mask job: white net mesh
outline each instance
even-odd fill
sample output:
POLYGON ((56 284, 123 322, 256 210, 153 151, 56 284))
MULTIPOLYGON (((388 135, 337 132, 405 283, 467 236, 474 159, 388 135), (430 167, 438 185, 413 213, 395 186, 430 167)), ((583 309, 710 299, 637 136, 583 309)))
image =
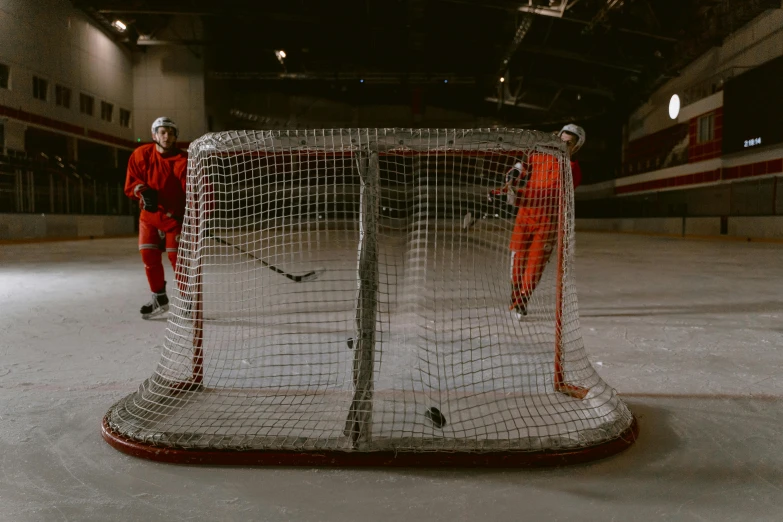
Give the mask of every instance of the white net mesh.
POLYGON ((563 144, 547 134, 515 130, 443 130, 353 129, 313 131, 238 131, 205 135, 190 146, 187 208, 179 256, 178 293, 173 300, 163 352, 154 375, 108 411, 104 426, 116 437, 156 447, 201 450, 460 452, 538 452, 587 448, 625 436, 634 421, 630 411, 588 362, 580 332, 574 283, 573 187, 563 144))

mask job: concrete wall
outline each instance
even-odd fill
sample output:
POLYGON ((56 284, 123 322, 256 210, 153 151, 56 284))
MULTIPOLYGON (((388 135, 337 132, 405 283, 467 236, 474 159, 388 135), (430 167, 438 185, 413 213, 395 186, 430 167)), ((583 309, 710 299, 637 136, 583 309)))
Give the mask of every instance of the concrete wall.
MULTIPOLYGON (((13 0, 0 3, 0 62, 10 66, 9 89, 0 89, 0 105, 53 119, 127 140, 133 139, 132 129, 119 126, 119 108, 133 111, 133 67, 130 54, 95 26, 67 0, 13 0), (33 75, 48 80, 48 99, 43 101, 33 97, 33 75), (55 88, 57 84, 71 88, 70 108, 60 107, 55 102, 55 88), (79 97, 82 92, 95 98, 93 116, 80 113, 79 97), (101 119, 101 100, 114 105, 113 120, 109 122, 101 119)), ((10 119, 5 128, 6 147, 21 150, 24 145, 24 132, 28 124, 13 124, 10 119)))
POLYGON ((64 239, 94 237, 135 235, 135 218, 131 216, 60 215, 54 214, 0 214, 0 240, 44 239, 59 238, 64 239))
POLYGON ((783 239, 783 216, 764 216, 752 217, 743 216, 727 218, 728 224, 727 234, 721 234, 721 217, 657 218, 580 219, 576 219, 576 231, 594 231, 651 234, 660 234, 676 236, 703 236, 726 237, 757 239, 783 239))
POLYGON ((740 217, 729 219, 728 228, 728 232, 729 236, 760 238, 783 238, 783 216, 764 216, 762 217, 740 217))
POLYGON ((721 229, 721 218, 717 217, 699 217, 695 218, 685 218, 685 235, 696 236, 719 236, 721 229))
MULTIPOLYGON (((206 121, 204 97, 204 62, 200 49, 177 45, 150 45, 134 55, 113 40, 67 0, 0 0, 0 62, 10 67, 9 89, 0 89, 0 106, 33 114, 121 139, 123 147, 129 147, 139 139, 143 142, 150 141, 150 125, 156 117, 166 115, 176 120, 180 127, 180 136, 183 141, 192 141, 206 132, 206 121), (33 97, 33 75, 48 81, 48 99, 43 101, 33 97), (55 85, 61 85, 71 89, 70 108, 58 106, 55 101, 55 85), (94 97, 93 116, 80 113, 80 93, 94 97), (114 105, 112 122, 101 119, 101 101, 114 105), (120 109, 130 110, 131 117, 130 127, 121 127, 119 117, 120 109)), ((39 125, 7 118, 5 126, 5 149, 24 150, 24 132, 31 124, 53 132, 69 134, 68 130, 56 129, 45 123, 39 125)), ((172 35, 185 35, 194 39, 202 38, 201 29, 190 18, 171 19, 168 28, 156 36, 161 41, 180 38, 172 35)), ((79 134, 80 139, 92 139, 79 134)))
POLYGON ((682 235, 683 227, 683 218, 619 218, 615 219, 576 219, 576 230, 624 232, 653 233, 675 235, 682 235))
MULTIPOLYGON (((157 117, 167 116, 173 119, 179 126, 179 140, 188 142, 196 139, 207 131, 205 105, 204 59, 200 48, 178 45, 144 46, 145 52, 136 55, 133 71, 133 105, 134 109, 133 130, 135 138, 148 143, 151 138, 150 126, 157 117)), ((186 35, 190 38, 197 39, 201 37, 201 28, 190 18, 174 18, 166 29, 157 36, 159 40, 165 41, 170 34, 173 39, 180 39, 175 35, 186 35)))

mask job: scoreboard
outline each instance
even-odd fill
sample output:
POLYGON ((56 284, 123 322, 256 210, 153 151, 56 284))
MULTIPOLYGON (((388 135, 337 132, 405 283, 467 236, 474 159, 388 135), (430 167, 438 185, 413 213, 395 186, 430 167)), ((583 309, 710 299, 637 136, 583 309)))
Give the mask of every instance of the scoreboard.
POLYGON ((783 143, 783 55, 747 71, 727 81, 724 90, 723 121, 723 153, 727 154, 783 143))

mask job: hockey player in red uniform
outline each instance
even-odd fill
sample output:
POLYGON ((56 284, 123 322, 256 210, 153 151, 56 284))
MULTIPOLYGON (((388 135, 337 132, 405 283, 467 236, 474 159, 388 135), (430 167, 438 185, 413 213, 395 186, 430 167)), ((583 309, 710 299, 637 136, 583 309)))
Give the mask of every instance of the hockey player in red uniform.
MULTIPOLYGON (((519 319, 526 315, 528 302, 540 279, 557 241, 558 209, 560 203, 559 192, 562 173, 560 163, 555 156, 541 152, 533 152, 527 159, 527 173, 525 177, 524 187, 521 191, 523 199, 520 204, 510 242, 512 258, 511 267, 512 295, 510 307, 519 319)), ((568 124, 562 128, 558 135, 562 141, 566 142, 570 157, 584 145, 586 136, 584 129, 574 124, 568 124)), ((581 170, 577 162, 572 160, 571 165, 574 189, 581 181, 581 170)))
POLYGON ((187 166, 187 153, 175 147, 179 129, 173 120, 162 116, 153 122, 151 129, 153 143, 141 146, 134 151, 129 160, 125 188, 126 195, 140 201, 141 212, 139 222, 139 248, 152 295, 152 300, 140 308, 142 318, 148 319, 166 312, 169 307, 162 258, 162 251, 166 252, 176 274, 177 254, 185 208, 185 197, 187 166))

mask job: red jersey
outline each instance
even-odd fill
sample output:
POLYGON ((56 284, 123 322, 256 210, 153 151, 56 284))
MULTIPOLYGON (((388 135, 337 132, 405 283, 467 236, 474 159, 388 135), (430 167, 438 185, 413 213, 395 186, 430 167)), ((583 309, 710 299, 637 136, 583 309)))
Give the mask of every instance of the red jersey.
MULTIPOLYGON (((180 150, 168 156, 161 155, 156 149, 156 145, 152 143, 141 146, 134 151, 129 160, 125 188, 125 194, 132 198, 139 199, 139 193, 144 187, 158 191, 158 205, 163 212, 180 219, 184 216, 187 172, 187 152, 180 150)), ((143 217, 146 211, 142 211, 143 217)))

